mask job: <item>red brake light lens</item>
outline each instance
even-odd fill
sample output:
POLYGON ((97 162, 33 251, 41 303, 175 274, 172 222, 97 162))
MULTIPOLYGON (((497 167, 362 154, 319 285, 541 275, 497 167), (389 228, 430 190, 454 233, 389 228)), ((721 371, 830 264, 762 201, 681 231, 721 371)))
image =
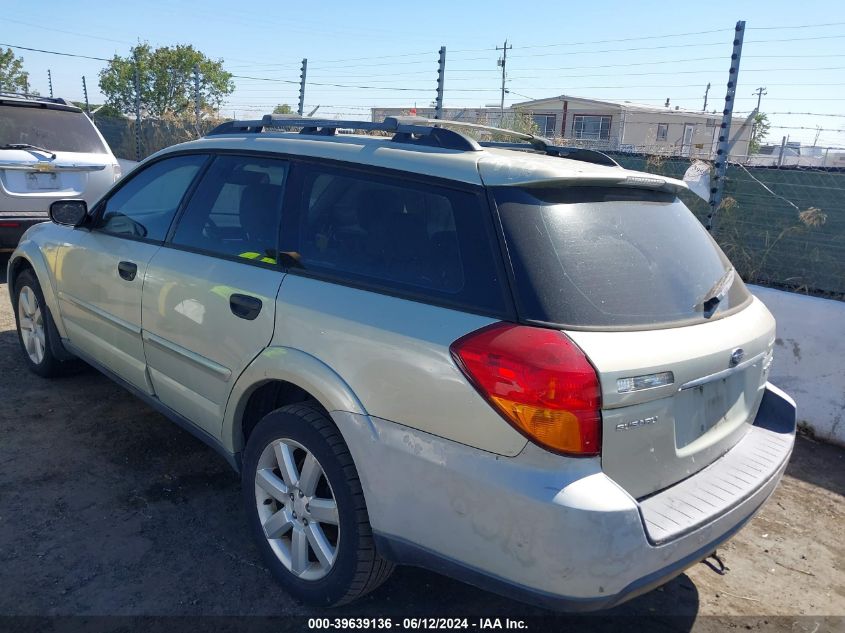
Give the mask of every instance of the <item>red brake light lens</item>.
POLYGON ((531 440, 549 450, 559 453, 582 456, 599 454, 601 439, 601 394, 598 376, 582 351, 563 333, 555 330, 504 323, 496 323, 458 339, 450 348, 455 361, 473 385, 509 423, 531 440))

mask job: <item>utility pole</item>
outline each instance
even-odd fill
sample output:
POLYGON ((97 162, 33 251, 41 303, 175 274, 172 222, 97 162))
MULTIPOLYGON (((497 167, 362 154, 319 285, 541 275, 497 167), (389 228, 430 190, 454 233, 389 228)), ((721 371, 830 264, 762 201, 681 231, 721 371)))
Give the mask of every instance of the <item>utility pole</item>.
POLYGON ((139 56, 136 49, 134 64, 135 109, 135 130, 136 152, 136 160, 141 161, 142 146, 141 139, 141 100, 140 89, 141 91, 139 64, 139 56))
POLYGON ((785 149, 787 142, 787 136, 783 136, 778 160, 777 165, 778 167, 782 166, 784 158, 785 153, 785 149))
POLYGON ((752 93, 756 94, 758 98, 756 110, 758 113, 760 110, 761 100, 762 96, 767 94, 766 87, 760 87, 752 93))
POLYGON ((436 97, 434 119, 443 119, 443 100, 445 76, 446 47, 441 45, 439 53, 436 97))
POLYGON ((200 135, 200 116, 201 112, 200 105, 200 71, 199 64, 195 64, 193 68, 194 80, 194 89, 195 111, 195 126, 197 134, 200 135))
POLYGON ((90 118, 90 107, 88 94, 87 87, 86 78, 83 74, 82 78, 82 82, 86 113, 87 113, 90 118))
POLYGON ((51 70, 49 69, 47 70, 48 78, 48 82, 50 98, 54 97, 52 81, 51 70))
POLYGON ((708 82, 705 92, 704 97, 704 102, 702 110, 705 113, 707 109, 708 97, 711 86, 710 82, 708 82))
POLYGON ((298 113, 301 117, 304 112, 305 87, 306 83, 307 69, 307 58, 303 58, 301 67, 300 84, 299 98, 298 107, 298 113))
POLYGON ((506 69, 507 51, 514 47, 509 46, 506 39, 502 48, 497 46, 495 50, 503 50, 502 58, 501 56, 496 64, 502 68, 501 92, 500 111, 500 120, 499 125, 504 126, 504 108, 506 73, 506 69))
POLYGON ((735 28, 735 34, 732 44, 733 46, 722 121, 719 131, 717 151, 714 163, 714 175, 711 184, 709 206, 706 227, 709 232, 713 229, 713 218, 720 206, 724 190, 724 183, 727 169, 728 159, 730 132, 736 89, 738 81, 745 27, 745 21, 737 21, 735 28))

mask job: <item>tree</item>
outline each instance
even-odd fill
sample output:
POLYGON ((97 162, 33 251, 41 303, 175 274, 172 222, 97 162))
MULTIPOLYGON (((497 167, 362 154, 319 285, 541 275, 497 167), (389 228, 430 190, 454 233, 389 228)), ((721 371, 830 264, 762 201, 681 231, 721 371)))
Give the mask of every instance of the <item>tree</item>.
POLYGON ((539 135, 539 126, 531 113, 519 108, 514 108, 513 117, 509 122, 507 118, 503 127, 526 134, 539 135))
POLYGON ((234 91, 233 76, 222 68, 223 60, 212 60, 190 45, 177 45, 152 49, 147 42, 133 47, 127 57, 115 56, 99 74, 99 88, 106 97, 106 105, 126 114, 134 113, 135 107, 135 67, 137 63, 139 73, 141 111, 148 116, 186 118, 193 116, 195 99, 194 66, 199 65, 199 83, 200 109, 207 112, 219 107, 223 99, 234 91))
POLYGON ((28 85, 28 73, 23 70, 23 59, 16 57, 10 47, 4 50, 0 47, 0 90, 11 92, 20 92, 25 93, 29 92, 28 85))
POLYGON ((749 155, 758 153, 761 145, 765 139, 770 129, 770 124, 766 114, 758 112, 754 117, 754 119, 748 153, 749 155))
POLYGON ((293 113, 291 106, 287 104, 279 104, 273 109, 273 114, 289 114, 293 113))

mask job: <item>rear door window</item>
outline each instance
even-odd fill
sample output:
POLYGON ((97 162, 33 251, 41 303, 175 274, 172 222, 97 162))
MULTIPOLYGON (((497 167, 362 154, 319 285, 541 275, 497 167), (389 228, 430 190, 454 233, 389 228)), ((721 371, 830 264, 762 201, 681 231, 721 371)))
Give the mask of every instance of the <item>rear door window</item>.
POLYGON ((303 164, 294 167, 292 193, 295 198, 282 230, 283 250, 295 251, 300 270, 351 284, 484 312, 503 313, 505 306, 500 269, 486 200, 481 193, 454 189, 397 177, 376 175, 337 168, 303 164))
POLYGON ((750 295, 724 254, 697 219, 674 194, 631 188, 572 187, 540 188, 499 187, 494 192, 514 273, 516 296, 521 317, 530 321, 582 328, 646 328, 703 321, 721 316, 750 300, 750 295))
POLYGON ((274 266, 278 261, 277 238, 284 184, 287 170, 287 161, 264 157, 227 155, 217 157, 204 175, 179 221, 172 239, 173 244, 209 253, 237 257, 274 266))

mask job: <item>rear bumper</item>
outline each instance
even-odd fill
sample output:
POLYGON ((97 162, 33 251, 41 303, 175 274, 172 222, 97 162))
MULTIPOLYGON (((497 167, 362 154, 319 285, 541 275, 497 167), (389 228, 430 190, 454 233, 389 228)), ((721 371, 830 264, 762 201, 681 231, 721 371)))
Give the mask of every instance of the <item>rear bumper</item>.
POLYGON ((740 529, 772 493, 784 473, 794 440, 795 406, 787 396, 769 384, 751 434, 721 459, 677 485, 639 503, 601 471, 599 459, 563 459, 530 445, 517 457, 503 458, 367 416, 335 412, 334 416, 347 441, 361 476, 371 521, 381 553, 397 562, 424 566, 507 596, 559 610, 584 611, 608 608, 659 586, 703 558, 740 529), (705 485, 736 467, 736 451, 770 450, 773 440, 780 446, 779 452, 756 471, 746 468, 744 488, 710 513, 703 511, 671 534, 655 538, 657 528, 648 525, 648 516, 669 508, 685 513, 691 497, 677 495, 700 482, 705 485))
POLYGON ((15 249, 22 235, 27 229, 35 224, 41 223, 49 220, 47 212, 0 212, 0 253, 10 253, 15 249))

